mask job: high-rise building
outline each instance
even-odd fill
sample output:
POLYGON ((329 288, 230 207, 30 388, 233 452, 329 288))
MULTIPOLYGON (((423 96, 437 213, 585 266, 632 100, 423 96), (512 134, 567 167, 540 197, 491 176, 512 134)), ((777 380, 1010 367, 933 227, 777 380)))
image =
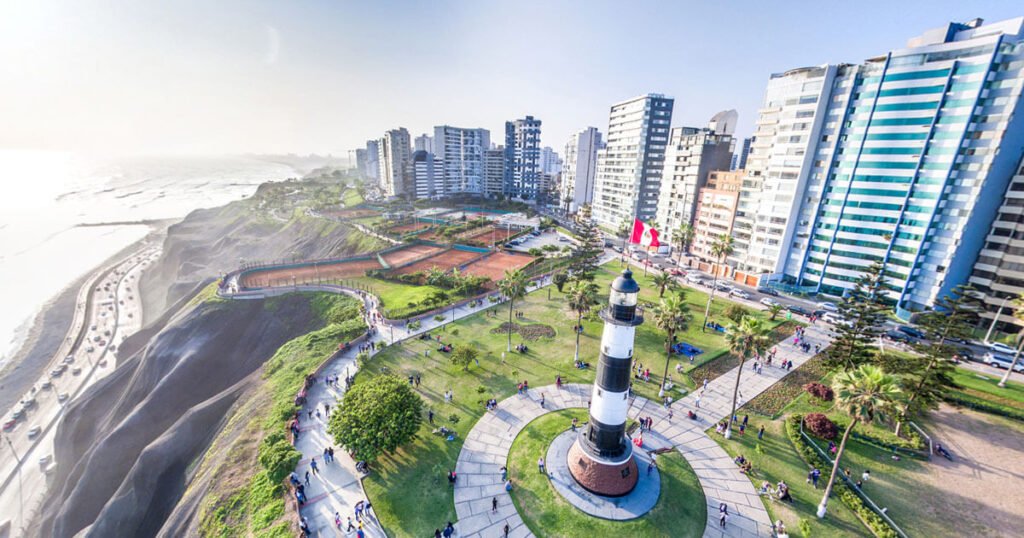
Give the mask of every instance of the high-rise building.
POLYGON ((674 99, 658 94, 648 94, 614 104, 610 110, 606 148, 598 152, 592 212, 594 222, 608 229, 615 230, 626 221, 637 217, 646 221, 655 219, 665 150, 668 143, 674 99))
POLYGON ((996 326, 1005 332, 1018 333, 1024 323, 1013 315, 1015 306, 1011 301, 1017 297, 1024 296, 1024 160, 1022 160, 1006 191, 999 209, 977 258, 969 282, 982 296, 986 310, 980 314, 986 326, 998 317, 996 326))
POLYGON ((711 119, 708 124, 708 128, 718 134, 723 135, 733 135, 739 118, 738 113, 735 109, 731 109, 718 112, 711 119))
POLYGON ((503 146, 498 146, 497 148, 484 150, 484 175, 482 192, 485 196, 493 198, 504 194, 505 166, 505 151, 503 146))
POLYGON ((367 150, 364 148, 358 148, 354 151, 355 155, 355 162, 356 170, 358 174, 365 178, 368 163, 367 156, 367 150))
POLYGON ((559 154, 550 147, 542 147, 540 155, 540 169, 542 173, 553 175, 559 174, 562 170, 563 165, 563 161, 559 154))
POLYGON ((417 150, 411 156, 411 166, 415 197, 419 199, 444 195, 443 170, 442 163, 435 159, 434 154, 424 150, 417 150))
POLYGON ((490 134, 488 130, 480 128, 461 128, 444 125, 435 127, 432 142, 436 159, 443 162, 443 195, 449 195, 459 193, 468 193, 479 194, 483 192, 484 174, 484 153, 490 146, 490 134))
POLYGON ((369 180, 378 181, 380 176, 380 167, 379 144, 379 140, 368 140, 366 143, 366 168, 364 172, 365 177, 369 180))
POLYGON ((594 191, 594 179, 596 171, 597 152, 604 147, 601 134, 596 127, 588 127, 573 134, 565 146, 561 182, 561 205, 568 213, 575 213, 583 205, 592 203, 594 191))
POLYGON ((413 151, 426 151, 432 153, 436 153, 433 144, 433 137, 425 133, 414 138, 413 151))
MULTIPOLYGON (((671 242, 673 234, 679 229, 680 225, 693 223, 699 190, 704 186, 711 170, 727 170, 731 160, 733 140, 730 134, 720 134, 709 128, 680 127, 671 129, 669 143, 666 148, 658 198, 656 219, 665 242, 671 242)), ((725 125, 720 120, 717 125, 725 125)))
POLYGON ((694 221, 694 237, 690 249, 691 253, 708 262, 717 262, 711 250, 717 238, 723 235, 731 235, 744 174, 742 170, 735 171, 712 171, 708 176, 705 186, 701 188, 697 197, 696 215, 694 221))
POLYGON ((756 275, 781 273, 795 228, 794 223, 813 158, 815 143, 823 121, 829 98, 828 92, 836 71, 835 65, 797 69, 771 76, 755 128, 755 136, 748 155, 746 173, 738 204, 734 232, 734 254, 731 259, 741 272, 756 275))
POLYGON ((378 141, 380 169, 380 187, 386 196, 400 196, 408 192, 410 183, 408 178, 410 169, 411 145, 410 135, 405 128, 386 131, 382 139, 378 141))
POLYGON ((1024 149, 1024 116, 1021 112, 1021 94, 1024 83, 1024 21, 1023 17, 984 26, 980 20, 950 24, 910 40, 907 46, 853 65, 811 67, 773 76, 750 154, 735 227, 738 238, 741 219, 749 226, 750 240, 740 266, 805 290, 840 296, 874 261, 883 263, 887 297, 896 304, 896 314, 904 319, 968 280, 1024 149), (748 187, 757 188, 758 203, 744 205, 748 187))
POLYGON ((541 193, 540 144, 541 121, 530 116, 524 118, 506 122, 505 139, 505 195, 522 199, 535 201, 541 193))
POLYGON ((731 170, 741 170, 745 169, 752 139, 750 136, 741 140, 738 148, 734 151, 731 163, 731 170))

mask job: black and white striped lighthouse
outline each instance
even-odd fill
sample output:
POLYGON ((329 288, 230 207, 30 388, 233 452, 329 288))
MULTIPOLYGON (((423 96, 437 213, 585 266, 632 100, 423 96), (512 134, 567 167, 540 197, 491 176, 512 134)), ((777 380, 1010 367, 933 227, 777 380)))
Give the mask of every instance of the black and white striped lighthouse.
POLYGON ((628 395, 636 327, 643 323, 643 318, 637 310, 639 286, 628 269, 612 282, 608 306, 599 313, 604 322, 597 372, 591 398, 588 423, 569 452, 569 469, 578 483, 588 490, 601 495, 619 496, 630 492, 637 483, 637 466, 632 457, 632 446, 625 434, 629 402, 628 395))

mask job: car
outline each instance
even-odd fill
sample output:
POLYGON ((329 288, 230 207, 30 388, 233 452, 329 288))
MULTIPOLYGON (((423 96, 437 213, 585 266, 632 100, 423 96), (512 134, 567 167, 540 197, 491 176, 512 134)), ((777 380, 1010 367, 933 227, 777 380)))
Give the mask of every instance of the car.
POLYGON ((82 370, 81 369, 80 367, 76 367, 71 370, 72 375, 80 375, 82 370))
POLYGON ((722 282, 714 282, 714 288, 718 291, 730 293, 733 289, 729 284, 722 282))
POLYGON ((40 388, 43 390, 48 390, 52 388, 53 386, 52 382, 48 380, 46 380, 41 383, 40 388))
POLYGON ((58 394, 57 398, 58 402, 63 402, 69 399, 69 396, 67 392, 58 394))
POLYGON ((947 337, 944 339, 944 343, 951 344, 969 345, 970 341, 968 339, 960 337, 947 337))
POLYGON ((686 274, 682 271, 678 269, 674 268, 670 269, 669 268, 669 273, 674 276, 682 276, 686 274))
POLYGON ((838 312, 838 306, 834 303, 826 301, 824 302, 820 302, 816 305, 818 309, 823 310, 827 312, 838 312))
POLYGON ((756 288, 756 291, 763 294, 771 296, 779 296, 779 292, 775 289, 769 287, 761 286, 756 288))
POLYGON ((768 297, 764 297, 766 298, 762 298, 759 302, 763 305, 769 308, 779 304, 778 301, 768 297))
POLYGON ((916 339, 922 340, 926 340, 928 338, 927 334, 923 331, 914 327, 906 325, 901 325, 897 327, 899 331, 907 335, 916 339))
POLYGON ((75 359, 73 355, 68 355, 63 359, 64 364, 69 364, 73 363, 75 359))
POLYGON ((37 425, 32 427, 28 430, 27 435, 29 439, 33 439, 37 437, 41 432, 42 430, 40 426, 37 425))
POLYGON ((965 361, 972 362, 976 361, 977 359, 973 352, 967 348, 962 347, 954 349, 955 353, 954 356, 960 359, 965 361))
POLYGON ((788 311, 792 313, 809 317, 812 314, 808 310, 798 305, 791 305, 787 307, 788 311))
MULTIPOLYGON (((984 362, 989 365, 997 369, 1008 369, 1013 362, 1013 358, 995 353, 987 353, 984 362)), ((1024 372, 1024 363, 1018 360, 1017 364, 1014 366, 1013 371, 1019 373, 1024 372)))
POLYGON ((740 289, 734 288, 728 293, 732 296, 742 299, 749 299, 750 296, 748 292, 740 289))
POLYGON ((18 419, 10 417, 4 422, 2 427, 4 431, 9 431, 13 430, 17 423, 18 419))
POLYGON ((904 333, 900 331, 896 330, 890 330, 883 333, 882 337, 891 341, 905 343, 911 343, 911 337, 904 333))
POLYGON ((1004 344, 1000 342, 992 342, 987 344, 988 349, 993 352, 1008 355, 1012 355, 1016 353, 1016 349, 1008 345, 1004 344))
POLYGON ((44 456, 39 459, 39 464, 41 468, 45 468, 48 465, 53 461, 53 456, 48 454, 44 456))
POLYGON ((695 284, 699 284, 703 282, 704 278, 702 274, 695 272, 689 272, 685 278, 686 281, 695 284))
POLYGON ((20 403, 23 409, 29 409, 35 406, 38 403, 34 397, 30 397, 22 400, 20 403))
POLYGON ((654 263, 653 266, 656 269, 661 270, 665 267, 661 264, 659 263, 654 263))

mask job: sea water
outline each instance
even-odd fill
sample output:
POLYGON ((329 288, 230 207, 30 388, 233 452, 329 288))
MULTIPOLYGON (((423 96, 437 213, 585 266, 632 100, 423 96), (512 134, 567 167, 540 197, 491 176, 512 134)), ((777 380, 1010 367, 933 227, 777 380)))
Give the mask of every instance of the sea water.
POLYGON ((66 153, 0 150, 0 281, 3 297, 0 313, 0 368, 6 365, 24 344, 36 316, 47 303, 71 283, 89 273, 106 259, 146 235, 150 228, 143 225, 82 226, 89 224, 180 218, 195 209, 217 206, 252 194, 260 183, 299 176, 289 165, 245 157, 189 158, 182 157, 102 159, 82 157, 66 153))

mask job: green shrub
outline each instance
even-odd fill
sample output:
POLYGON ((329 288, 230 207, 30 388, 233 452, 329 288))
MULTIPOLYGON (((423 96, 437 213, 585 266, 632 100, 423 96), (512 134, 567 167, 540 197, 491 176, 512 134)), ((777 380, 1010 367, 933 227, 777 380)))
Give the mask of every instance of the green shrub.
POLYGON ((267 473, 270 480, 274 483, 281 483, 296 466, 301 458, 302 454, 294 448, 282 432, 274 432, 263 439, 258 448, 258 461, 267 473))
POLYGON ((942 396, 943 400, 953 404, 970 408, 979 411, 1006 417, 1012 419, 1024 421, 1024 409, 1015 408, 997 403, 975 396, 959 391, 952 390, 945 392, 942 396))

